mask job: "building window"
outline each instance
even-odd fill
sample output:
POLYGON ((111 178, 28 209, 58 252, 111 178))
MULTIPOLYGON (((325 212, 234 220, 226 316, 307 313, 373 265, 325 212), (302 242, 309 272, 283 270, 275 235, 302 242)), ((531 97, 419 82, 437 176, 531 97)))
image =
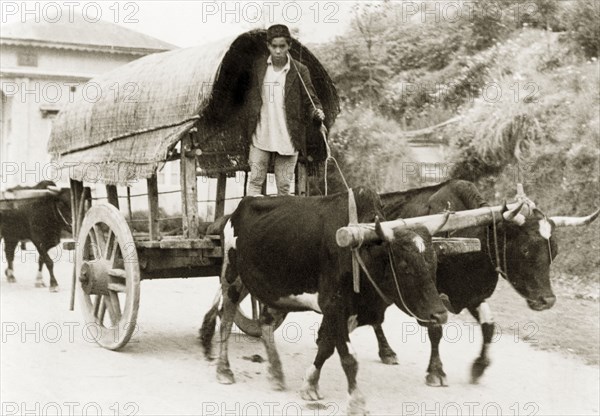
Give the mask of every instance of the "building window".
POLYGON ((54 105, 42 105, 40 106, 40 110, 42 117, 43 118, 47 118, 54 119, 57 115, 58 114, 60 109, 58 106, 54 105))
POLYGON ((18 54, 18 65, 20 66, 24 66, 37 67, 37 54, 32 50, 23 50, 25 51, 20 51, 18 54))

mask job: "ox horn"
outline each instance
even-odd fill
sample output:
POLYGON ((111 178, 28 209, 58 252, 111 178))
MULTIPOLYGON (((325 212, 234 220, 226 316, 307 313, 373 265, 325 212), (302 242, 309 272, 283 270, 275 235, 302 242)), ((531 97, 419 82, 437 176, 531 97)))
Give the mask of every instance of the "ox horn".
POLYGON ((387 242, 392 242, 395 238, 394 234, 392 229, 388 227, 382 227, 379 217, 380 216, 376 216, 375 219, 375 230, 378 236, 382 241, 387 242))
POLYGON ((597 209, 595 212, 588 216, 584 217, 573 217, 563 216, 549 217, 554 223, 556 227, 571 226, 581 226, 588 225, 596 219, 600 214, 600 209, 597 209))
POLYGON ((509 211, 506 207, 506 202, 503 203, 503 211, 502 215, 505 221, 509 221, 515 223, 520 226, 524 224, 526 220, 525 216, 519 213, 525 203, 525 201, 521 201, 519 205, 515 208, 509 211))

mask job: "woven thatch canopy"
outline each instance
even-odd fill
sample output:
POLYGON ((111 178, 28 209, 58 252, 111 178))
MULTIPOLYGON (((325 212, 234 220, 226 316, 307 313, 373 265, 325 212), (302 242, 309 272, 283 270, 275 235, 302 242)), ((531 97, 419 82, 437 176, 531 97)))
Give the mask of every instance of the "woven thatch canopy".
MULTIPOLYGON (((208 174, 247 169, 247 144, 240 136, 239 114, 244 105, 252 61, 266 53, 266 30, 255 30, 230 39, 203 46, 175 50, 146 56, 92 80, 82 88, 80 98, 64 108, 55 119, 48 148, 54 160, 60 164, 77 164, 69 170, 72 179, 94 178, 106 183, 123 184, 151 176, 166 159, 179 140, 195 126, 198 132, 193 134, 194 143, 202 152, 197 164, 208 174)), ((340 110, 337 93, 329 76, 314 55, 298 42, 294 40, 291 55, 309 67, 315 87, 324 107, 329 128, 340 110)), ((308 129, 308 161, 322 162, 324 154, 322 141, 314 126, 308 129)))

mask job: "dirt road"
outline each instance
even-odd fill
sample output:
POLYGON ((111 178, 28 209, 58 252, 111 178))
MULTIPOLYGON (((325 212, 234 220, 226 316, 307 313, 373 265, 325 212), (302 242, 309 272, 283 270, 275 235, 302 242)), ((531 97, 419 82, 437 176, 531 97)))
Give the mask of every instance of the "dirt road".
MULTIPOLYGON (((56 270, 61 289, 57 295, 34 287, 36 265, 33 261, 16 264, 17 284, 8 284, 2 275, 0 289, 2 332, 1 355, 1 415, 37 414, 176 415, 220 415, 249 414, 329 415, 345 413, 346 381, 338 359, 335 355, 324 366, 320 392, 326 397, 318 404, 303 402, 297 393, 305 370, 311 363, 316 351, 314 340, 320 317, 309 312, 290 315, 276 336, 287 379, 288 391, 271 392, 266 377, 266 365, 243 358, 257 354, 266 357, 261 343, 240 334, 233 337, 230 349, 230 361, 238 383, 226 386, 216 383, 214 362, 205 361, 197 339, 197 332, 203 313, 209 306, 217 287, 217 278, 143 282, 137 334, 122 352, 112 352, 98 347, 84 330, 81 311, 68 312, 70 265, 64 255, 56 270)), ((400 356, 400 366, 384 366, 378 359, 375 338, 370 328, 358 328, 351 336, 360 364, 358 380, 372 414, 446 415, 536 415, 599 414, 599 368, 559 353, 536 350, 505 329, 492 346, 492 365, 479 385, 469 385, 469 369, 480 348, 481 336, 477 328, 455 317, 447 324, 441 351, 450 387, 434 389, 423 384, 430 349, 425 332, 399 311, 389 308, 384 326, 391 344, 400 356)), ((520 331, 527 330, 527 322, 519 322, 520 331)))

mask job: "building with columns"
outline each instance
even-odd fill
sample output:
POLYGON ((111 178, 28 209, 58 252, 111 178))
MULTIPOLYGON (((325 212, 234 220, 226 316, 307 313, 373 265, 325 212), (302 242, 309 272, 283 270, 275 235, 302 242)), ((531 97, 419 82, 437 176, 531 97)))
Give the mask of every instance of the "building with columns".
MULTIPOLYGON (((16 185, 31 185, 45 179, 56 179, 63 184, 68 183, 68 178, 62 178, 54 170, 46 149, 52 121, 62 106, 81 94, 90 100, 96 99, 99 92, 92 84, 84 85, 91 78, 146 55, 176 48, 176 46, 116 24, 104 21, 90 22, 80 17, 70 20, 66 18, 56 22, 40 21, 19 22, 3 25, 0 38, 0 189, 16 185)), ((114 94, 133 94, 134 85, 115 85, 114 94)), ((165 172, 161 175, 166 180, 176 173, 165 172)))

